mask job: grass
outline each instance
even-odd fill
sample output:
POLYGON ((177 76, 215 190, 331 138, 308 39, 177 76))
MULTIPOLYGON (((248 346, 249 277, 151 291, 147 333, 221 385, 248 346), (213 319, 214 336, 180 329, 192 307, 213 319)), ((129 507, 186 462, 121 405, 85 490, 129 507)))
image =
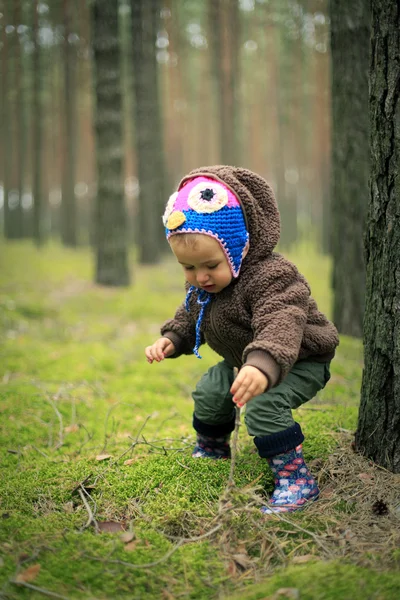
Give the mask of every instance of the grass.
MULTIPOLYGON (((189 453, 193 443, 191 390, 199 376, 219 358, 206 347, 201 361, 189 356, 148 366, 142 349, 156 338, 161 322, 170 316, 182 298, 182 276, 178 266, 167 260, 162 267, 134 267, 133 284, 129 289, 108 289, 92 285, 92 258, 87 250, 69 251, 54 244, 39 252, 28 243, 0 245, 0 463, 0 598, 42 598, 49 594, 78 599, 240 598, 293 597, 316 599, 397 599, 400 588, 395 484, 399 481, 351 452, 352 433, 356 427, 362 364, 362 346, 358 340, 343 337, 332 370, 331 383, 296 415, 306 433, 305 453, 323 489, 321 499, 310 508, 285 520, 261 518, 259 506, 272 489, 272 476, 265 462, 260 460, 243 426, 240 431, 233 489, 227 492, 230 463, 192 460, 189 453), (377 499, 385 500, 390 510, 388 515, 378 515, 372 511, 377 499)), ((306 246, 296 249, 295 262, 309 280, 320 308, 330 314, 329 261, 306 246)))

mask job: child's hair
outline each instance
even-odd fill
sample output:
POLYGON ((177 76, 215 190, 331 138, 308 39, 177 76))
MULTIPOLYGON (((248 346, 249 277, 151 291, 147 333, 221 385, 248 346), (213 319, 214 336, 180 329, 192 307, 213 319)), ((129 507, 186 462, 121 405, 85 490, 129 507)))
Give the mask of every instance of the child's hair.
POLYGON ((186 247, 195 248, 198 240, 199 240, 199 236, 204 235, 199 233, 183 233, 170 236, 169 241, 170 245, 173 245, 174 243, 182 245, 186 247))

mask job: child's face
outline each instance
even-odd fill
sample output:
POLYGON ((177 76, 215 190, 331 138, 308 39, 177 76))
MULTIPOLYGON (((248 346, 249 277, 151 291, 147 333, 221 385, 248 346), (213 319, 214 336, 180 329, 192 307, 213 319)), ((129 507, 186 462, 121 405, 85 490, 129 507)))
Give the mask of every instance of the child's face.
POLYGON ((173 236, 169 239, 171 248, 178 261, 183 267, 186 279, 189 284, 207 291, 211 293, 218 293, 230 284, 232 278, 232 274, 228 262, 222 249, 217 240, 207 235, 197 234, 194 242, 179 241, 179 235, 173 236))

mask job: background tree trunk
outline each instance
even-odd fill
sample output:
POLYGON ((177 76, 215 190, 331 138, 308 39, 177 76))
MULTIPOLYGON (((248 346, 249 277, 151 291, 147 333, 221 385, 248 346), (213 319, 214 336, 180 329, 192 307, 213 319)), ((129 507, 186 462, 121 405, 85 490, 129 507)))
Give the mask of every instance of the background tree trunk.
POLYGON ((114 0, 94 0, 92 5, 93 43, 94 58, 93 63, 95 86, 95 122, 97 177, 97 189, 95 217, 96 273, 96 283, 111 286, 123 286, 129 284, 129 278, 127 250, 127 223, 124 194, 123 177, 122 107, 121 90, 118 14, 118 2, 114 0))
POLYGON ((8 0, 4 0, 3 5, 4 16, 3 14, 4 25, 2 28, 2 46, 1 50, 2 62, 1 60, 2 70, 1 93, 2 109, 1 136, 4 141, 1 145, 2 159, 2 172, 3 194, 4 235, 6 239, 11 237, 11 212, 8 204, 10 185, 11 159, 11 151, 10 144, 11 140, 10 129, 10 119, 11 113, 9 99, 10 72, 9 51, 9 40, 6 31, 6 27, 10 22, 10 17, 8 7, 8 0))
POLYGON ((16 188, 18 202, 14 208, 13 213, 14 228, 13 237, 18 238, 23 238, 23 220, 22 199, 24 190, 26 137, 26 127, 24 111, 24 91, 23 82, 24 78, 23 61, 23 54, 21 50, 21 43, 18 28, 22 21, 21 0, 14 0, 13 11, 14 12, 15 60, 14 74, 15 78, 15 146, 16 188))
POLYGON ((33 236, 35 243, 39 246, 44 242, 43 219, 44 210, 45 205, 43 196, 42 181, 42 129, 43 125, 42 121, 41 74, 41 50, 39 38, 39 23, 38 0, 34 0, 32 7, 33 11, 33 88, 32 115, 32 131, 33 161, 32 170, 33 186, 32 184, 34 201, 33 208, 33 236))
POLYGON ((239 50, 240 46, 239 9, 238 0, 209 0, 208 9, 209 27, 212 63, 212 73, 218 106, 219 148, 220 163, 224 164, 239 165, 239 104, 238 100, 239 92, 239 50))
POLYGON ((369 210, 366 231, 366 304, 364 324, 364 342, 365 358, 356 446, 359 451, 390 471, 400 474, 400 249, 400 182, 398 174, 400 159, 399 117, 400 111, 400 65, 399 60, 400 38, 400 3, 381 0, 372 0, 372 21, 370 83, 371 169, 369 210))
POLYGON ((70 37, 73 32, 73 14, 77 8, 73 0, 63 0, 64 47, 63 57, 64 77, 63 146, 64 144, 62 181, 61 226, 61 232, 63 244, 74 248, 77 244, 77 221, 75 191, 75 157, 76 121, 75 98, 76 94, 75 77, 76 62, 75 57, 75 50, 70 37))
POLYGON ((368 62, 370 27, 370 13, 368 3, 364 0, 331 0, 330 5, 331 18, 332 126, 332 192, 331 197, 333 272, 333 288, 334 296, 333 319, 341 334, 362 337, 362 325, 365 291, 363 253, 363 234, 368 192, 369 158, 368 133, 368 62))
POLYGON ((159 16, 160 0, 131 0, 132 40, 134 80, 135 130, 137 169, 139 185, 138 224, 138 261, 143 264, 150 264, 158 262, 162 247, 166 247, 161 219, 165 204, 168 199, 166 181, 160 107, 156 53, 157 24, 159 16))

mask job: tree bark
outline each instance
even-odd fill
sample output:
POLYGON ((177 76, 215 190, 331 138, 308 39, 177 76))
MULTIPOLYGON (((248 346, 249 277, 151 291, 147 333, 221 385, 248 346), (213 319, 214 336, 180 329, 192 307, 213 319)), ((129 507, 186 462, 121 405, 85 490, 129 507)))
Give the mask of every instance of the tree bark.
POLYGON ((34 200, 33 209, 33 237, 37 246, 42 245, 44 241, 43 220, 43 207, 44 209, 42 182, 42 131, 43 123, 41 91, 42 86, 41 77, 41 51, 39 39, 39 25, 38 0, 34 0, 33 7, 33 76, 32 129, 33 163, 32 168, 33 186, 33 196, 34 200))
POLYGON ((73 14, 74 5, 71 0, 63 0, 64 47, 63 59, 64 75, 64 105, 63 120, 64 124, 63 137, 64 150, 63 155, 64 161, 62 178, 61 231, 62 241, 65 246, 74 248, 77 244, 77 214, 75 194, 75 161, 76 119, 77 117, 75 108, 76 102, 76 95, 75 72, 76 64, 74 59, 75 55, 75 51, 69 38, 72 32, 73 14))
POLYGON ((400 9, 399 2, 388 2, 384 0, 372 0, 372 20, 370 82, 371 172, 369 206, 365 240, 366 258, 366 301, 364 325, 364 346, 365 362, 361 393, 361 401, 356 441, 356 449, 393 473, 400 473, 400 183, 398 172, 400 161, 400 141, 399 130, 400 108, 400 9))
POLYGON ((2 46, 1 50, 2 58, 2 81, 1 90, 2 110, 1 137, 4 142, 2 145, 2 171, 3 197, 4 235, 7 239, 11 237, 11 213, 8 201, 10 186, 11 156, 11 144, 12 140, 10 124, 10 116, 9 88, 10 82, 9 43, 8 36, 6 32, 6 27, 10 22, 7 0, 3 2, 4 20, 4 25, 2 28, 2 46))
POLYGON ((362 323, 364 307, 365 281, 363 255, 363 235, 368 192, 369 160, 368 135, 368 61, 370 26, 370 13, 368 3, 364 0, 331 0, 330 4, 332 61, 331 65, 332 87, 332 176, 331 211, 333 266, 333 288, 334 296, 333 319, 340 333, 358 337, 362 337, 362 323))
POLYGON ((124 194, 123 177, 122 107, 121 90, 118 18, 118 2, 114 0, 94 0, 92 5, 93 45, 94 57, 93 64, 95 87, 95 124, 97 179, 97 191, 95 213, 96 283, 111 286, 125 286, 129 284, 129 277, 127 247, 127 223, 124 194))
POLYGON ((238 83, 239 71, 240 25, 238 0, 209 0, 208 8, 209 30, 212 59, 212 74, 218 102, 219 139, 220 161, 225 164, 238 165, 240 153, 239 148, 239 87, 238 83))
POLYGON ((131 0, 132 40, 132 50, 134 73, 135 134, 136 146, 137 170, 139 182, 138 223, 138 261, 143 264, 152 264, 159 261, 161 249, 166 246, 161 218, 167 198, 167 192, 159 93, 158 82, 158 71, 155 46, 160 5, 158 0, 131 0))
POLYGON ((26 149, 26 127, 24 111, 24 83, 23 54, 21 50, 21 43, 18 31, 18 26, 22 24, 21 0, 14 0, 14 25, 15 29, 14 33, 15 39, 15 90, 16 94, 15 105, 16 118, 15 145, 16 179, 18 195, 18 202, 13 211, 13 220, 14 224, 13 231, 13 237, 18 239, 23 237, 23 219, 22 200, 24 189, 24 185, 26 149))

